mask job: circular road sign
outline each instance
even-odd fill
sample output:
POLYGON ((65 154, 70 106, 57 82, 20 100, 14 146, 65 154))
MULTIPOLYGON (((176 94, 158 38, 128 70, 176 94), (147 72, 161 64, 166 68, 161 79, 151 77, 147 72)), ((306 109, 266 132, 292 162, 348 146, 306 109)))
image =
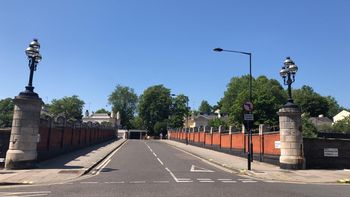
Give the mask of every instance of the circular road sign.
POLYGON ((253 104, 252 103, 248 101, 249 102, 245 102, 243 106, 244 110, 248 112, 251 112, 253 109, 253 104))

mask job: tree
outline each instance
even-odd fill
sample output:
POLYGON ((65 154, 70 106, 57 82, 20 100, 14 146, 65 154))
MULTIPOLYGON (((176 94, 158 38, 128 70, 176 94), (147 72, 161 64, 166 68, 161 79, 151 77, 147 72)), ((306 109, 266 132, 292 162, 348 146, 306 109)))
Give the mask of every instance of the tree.
POLYGON ((179 128, 183 127, 184 121, 184 117, 189 114, 189 110, 187 107, 188 97, 182 94, 181 94, 174 98, 171 106, 170 107, 170 114, 171 114, 168 121, 169 125, 167 125, 171 128, 179 128))
POLYGON ((200 105, 199 110, 200 113, 209 114, 212 112, 213 108, 206 100, 203 100, 200 105))
POLYGON ((144 125, 143 120, 138 116, 134 117, 131 121, 131 128, 134 129, 138 129, 142 130, 146 129, 144 125))
POLYGON ((95 113, 107 113, 108 115, 112 114, 110 112, 103 108, 96 110, 95 113))
POLYGON ((14 104, 12 99, 11 98, 8 98, 0 100, 0 128, 11 127, 12 125, 13 114, 14 108, 14 104))
MULTIPOLYGON (((252 102, 254 105, 254 111, 253 111, 255 122, 254 120, 255 125, 261 124, 278 125, 278 117, 276 112, 281 108, 286 101, 286 94, 282 87, 278 81, 273 79, 269 79, 265 76, 261 76, 256 79, 252 78, 252 102)), ((235 125, 240 126, 243 122, 243 104, 249 100, 249 74, 241 77, 233 77, 228 85, 223 97, 218 104, 222 106, 221 111, 229 114, 229 121, 235 125)))
POLYGON ((307 114, 305 114, 301 117, 302 129, 302 133, 303 137, 312 138, 316 138, 317 136, 317 128, 309 121, 310 117, 310 115, 306 113, 307 114))
POLYGON ((170 90, 166 88, 162 85, 156 85, 150 87, 146 89, 140 97, 140 100, 138 109, 138 113, 139 115, 142 119, 150 135, 154 135, 155 134, 154 129, 155 124, 158 122, 162 122, 168 119, 168 117, 170 114, 170 110, 169 106, 171 105, 171 101, 170 90))
POLYGON ((128 129, 132 128, 132 124, 131 121, 134 117, 135 112, 136 110, 138 99, 137 95, 135 94, 133 89, 125 86, 117 85, 116 88, 109 97, 108 100, 111 105, 112 105, 112 109, 115 115, 118 111, 120 115, 122 128, 128 129))
POLYGON ((350 133, 350 116, 349 116, 345 117, 345 118, 334 123, 333 127, 333 131, 335 132, 350 133))
POLYGON ((80 100, 78 96, 74 95, 70 97, 64 97, 61 99, 53 99, 51 103, 52 104, 48 104, 48 109, 49 113, 55 116, 61 115, 65 116, 66 119, 70 121, 74 121, 81 120, 82 118, 82 112, 84 104, 85 104, 84 101, 80 100))
POLYGON ((216 119, 213 119, 208 122, 208 126, 211 127, 215 128, 219 128, 219 126, 227 127, 227 123, 223 120, 219 118, 214 118, 216 119))
POLYGON ((328 104, 328 113, 324 115, 330 118, 334 117, 336 115, 344 109, 345 108, 341 107, 335 99, 335 98, 331 96, 329 96, 325 97, 325 98, 328 104))
POLYGON ((301 109, 302 113, 307 113, 312 117, 316 117, 322 114, 327 116, 329 108, 327 100, 323 97, 314 91, 312 87, 304 85, 299 89, 294 90, 292 95, 295 102, 301 109))
POLYGON ((156 122, 156 124, 154 126, 154 134, 155 136, 159 136, 162 132, 162 134, 164 137, 167 133, 167 123, 166 121, 162 121, 160 122, 156 122))

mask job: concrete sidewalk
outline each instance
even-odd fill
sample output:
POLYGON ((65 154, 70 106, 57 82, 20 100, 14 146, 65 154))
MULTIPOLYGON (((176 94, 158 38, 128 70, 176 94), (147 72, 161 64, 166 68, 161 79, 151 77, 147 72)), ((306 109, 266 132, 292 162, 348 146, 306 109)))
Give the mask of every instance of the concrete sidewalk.
POLYGON ((33 184, 47 184, 58 183, 68 181, 77 178, 86 173, 91 169, 95 167, 98 163, 106 157, 113 151, 122 145, 126 140, 120 139, 116 141, 115 140, 106 142, 72 152, 72 153, 65 154, 53 159, 38 163, 38 169, 20 170, 0 170, 0 185, 10 185, 33 184))
POLYGON ((284 170, 279 168, 278 166, 256 161, 252 162, 252 171, 245 170, 247 169, 247 160, 244 158, 231 155, 212 150, 186 144, 175 141, 169 140, 163 140, 163 142, 197 156, 203 159, 211 162, 236 172, 242 174, 267 181, 285 182, 302 183, 335 183, 348 182, 350 178, 350 170, 284 170))

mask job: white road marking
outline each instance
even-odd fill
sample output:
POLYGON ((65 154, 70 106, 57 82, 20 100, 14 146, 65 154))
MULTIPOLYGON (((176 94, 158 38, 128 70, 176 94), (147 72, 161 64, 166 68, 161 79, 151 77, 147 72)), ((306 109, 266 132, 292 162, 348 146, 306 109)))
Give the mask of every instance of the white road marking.
POLYGON ((111 184, 121 184, 126 183, 124 181, 121 181, 117 182, 108 182, 111 184))
POLYGON ((226 181, 220 181, 223 183, 236 183, 238 181, 228 180, 226 181))
POLYGON ((205 183, 211 183, 216 182, 212 180, 208 181, 210 180, 206 181, 200 181, 198 182, 205 183))
POLYGON ((192 164, 190 171, 191 172, 214 172, 214 171, 200 167, 193 165, 192 164))
POLYGON ((79 182, 82 184, 97 184, 99 182, 79 182))
POLYGON ((188 180, 180 181, 180 180, 176 182, 178 183, 186 183, 193 182, 193 180, 188 180))
POLYGON ((153 154, 156 158, 158 156, 153 152, 153 154))
POLYGON ((248 180, 250 181, 246 180, 248 181, 241 181, 244 183, 256 183, 258 181, 248 180))
POLYGON ((207 178, 197 178, 198 181, 208 181, 209 179, 209 181, 213 179, 207 178))
POLYGON ((101 168, 96 174, 97 175, 108 165, 111 160, 109 159, 101 168))
POLYGON ((165 168, 170 174, 175 181, 178 182, 178 181, 177 177, 173 174, 174 173, 169 170, 171 169, 165 168))
POLYGON ((130 181, 129 183, 137 184, 142 183, 146 183, 146 181, 130 181))
POLYGON ((158 157, 157 159, 160 163, 161 165, 165 165, 164 164, 158 157))
POLYGON ((52 192, 50 191, 37 191, 33 192, 0 192, 1 196, 23 196, 27 197, 42 196, 46 196, 50 194, 52 192))
POLYGON ((251 181, 253 179, 238 179, 236 180, 243 181, 251 181))
POLYGON ((216 179, 219 181, 231 181, 233 179, 216 179))
POLYGON ((169 181, 152 181, 155 183, 169 183, 169 181))

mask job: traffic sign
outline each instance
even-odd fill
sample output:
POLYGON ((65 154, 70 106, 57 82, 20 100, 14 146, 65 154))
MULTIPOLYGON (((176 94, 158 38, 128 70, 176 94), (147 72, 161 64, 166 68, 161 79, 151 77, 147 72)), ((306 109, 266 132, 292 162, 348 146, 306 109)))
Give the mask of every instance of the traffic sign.
POLYGON ((248 112, 251 112, 253 109, 253 104, 249 101, 247 102, 245 102, 243 106, 244 110, 248 112))
POLYGON ((253 121, 254 119, 254 118, 253 114, 244 114, 244 120, 247 121, 253 121))

